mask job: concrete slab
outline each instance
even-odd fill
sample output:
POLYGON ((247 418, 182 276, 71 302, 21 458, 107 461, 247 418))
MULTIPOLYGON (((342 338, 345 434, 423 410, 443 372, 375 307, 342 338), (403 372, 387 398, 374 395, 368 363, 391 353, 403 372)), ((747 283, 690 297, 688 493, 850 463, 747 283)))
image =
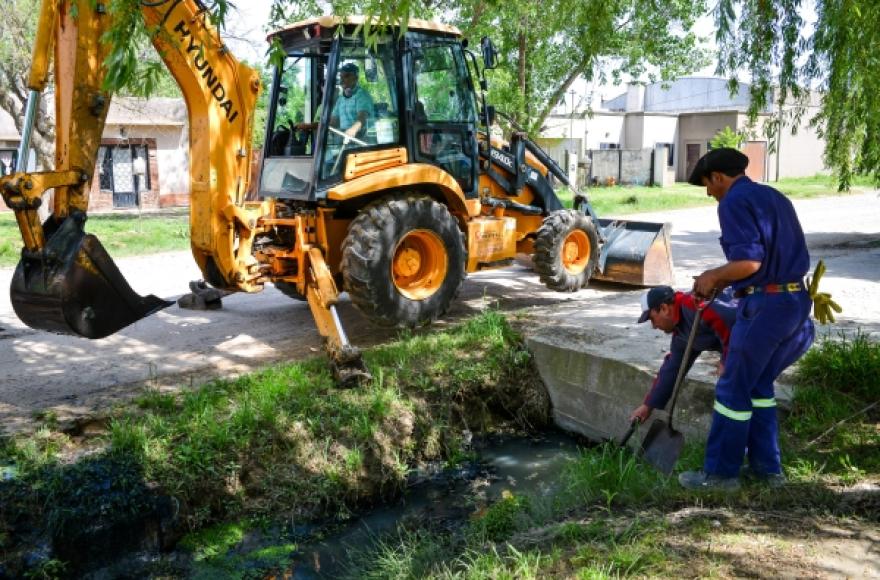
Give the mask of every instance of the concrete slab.
MULTIPOLYGON (((527 320, 520 325, 553 402, 554 419, 560 427, 596 439, 617 438, 627 429, 629 413, 640 404, 669 346, 669 338, 647 325, 637 325, 641 290, 611 284, 595 283, 571 296, 571 301, 552 306, 529 308, 524 315, 527 320)), ((880 199, 876 193, 795 202, 810 248, 814 266, 821 257, 829 268, 820 289, 831 292, 844 309, 838 324, 819 328, 819 335, 860 331, 880 337, 880 199)), ((641 221, 671 222, 676 287, 689 290, 694 275, 724 262, 718 241, 720 233, 714 207, 632 216, 641 221)), ((700 357, 683 385, 675 420, 687 437, 704 437, 710 421, 718 356, 710 352, 700 357)), ((790 401, 792 390, 790 371, 780 379, 776 395, 783 407, 790 401)), ((662 412, 653 416, 665 418, 662 412)))

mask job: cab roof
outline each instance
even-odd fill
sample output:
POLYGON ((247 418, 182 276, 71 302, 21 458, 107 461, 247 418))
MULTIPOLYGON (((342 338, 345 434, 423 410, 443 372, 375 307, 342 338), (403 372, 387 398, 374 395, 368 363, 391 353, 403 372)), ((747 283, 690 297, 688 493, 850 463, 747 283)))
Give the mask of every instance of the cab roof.
MULTIPOLYGON (((297 22, 272 32, 267 37, 270 42, 273 37, 280 35, 286 35, 299 29, 303 29, 316 24, 323 28, 334 28, 341 25, 364 25, 367 21, 367 16, 349 16, 344 18, 332 15, 325 15, 297 22)), ((408 30, 416 30, 438 32, 460 37, 463 33, 456 27, 437 22, 418 19, 409 19, 407 25, 408 30)))

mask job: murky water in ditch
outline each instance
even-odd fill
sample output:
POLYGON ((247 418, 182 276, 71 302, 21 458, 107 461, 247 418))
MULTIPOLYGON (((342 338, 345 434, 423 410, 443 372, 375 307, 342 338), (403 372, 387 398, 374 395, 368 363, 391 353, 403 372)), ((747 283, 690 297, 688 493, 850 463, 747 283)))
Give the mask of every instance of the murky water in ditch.
POLYGON ((123 556, 107 567, 85 573, 85 577, 93 580, 124 577, 263 578, 273 569, 279 578, 336 578, 351 570, 353 552, 368 549, 379 539, 395 534, 401 525, 409 530, 452 531, 461 529, 478 513, 498 500, 505 490, 537 500, 551 496, 561 484, 561 474, 566 465, 578 456, 578 441, 560 432, 549 432, 536 437, 510 436, 475 440, 472 447, 476 459, 452 470, 437 468, 428 473, 411 474, 409 487, 399 499, 374 508, 351 514, 343 520, 329 520, 309 524, 277 522, 260 531, 250 531, 229 551, 198 562, 182 547, 169 554, 141 553, 123 556))
POLYGON ((552 432, 537 438, 488 439, 475 445, 478 461, 460 469, 440 473, 413 486, 394 504, 381 507, 360 515, 350 524, 319 542, 301 541, 292 571, 295 578, 332 578, 344 571, 353 550, 366 547, 385 534, 393 533, 399 525, 405 523, 439 528, 460 526, 481 508, 498 500, 505 490, 534 497, 549 496, 560 484, 560 475, 566 464, 577 457, 578 449, 575 440, 561 433, 552 432))

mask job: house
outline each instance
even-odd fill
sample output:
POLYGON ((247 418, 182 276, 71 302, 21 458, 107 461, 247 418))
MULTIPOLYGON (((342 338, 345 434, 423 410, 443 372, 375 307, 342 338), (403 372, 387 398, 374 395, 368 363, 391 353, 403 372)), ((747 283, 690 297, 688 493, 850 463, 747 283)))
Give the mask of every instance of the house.
MULTIPOLYGON (((182 98, 159 98, 145 99, 126 97, 114 97, 109 110, 97 157, 90 192, 89 211, 137 208, 154 209, 189 204, 189 150, 186 106, 182 98)), ((11 118, 4 111, 0 111, 0 172, 6 174, 14 169, 20 137, 11 118)), ((46 102, 46 111, 54 111, 52 102, 46 102)), ((31 170, 35 169, 32 153, 30 165, 31 170)))
POLYGON ((780 111, 774 103, 760 113, 754 127, 750 127, 747 112, 749 104, 748 84, 740 83, 737 94, 731 95, 725 78, 684 77, 667 84, 629 85, 625 92, 611 99, 605 100, 589 114, 587 110, 566 111, 564 106, 557 108, 547 121, 541 136, 549 140, 548 147, 576 152, 581 164, 592 156, 589 152, 613 149, 638 150, 664 148, 666 168, 675 181, 685 181, 699 158, 709 150, 711 138, 727 127, 748 135, 742 151, 751 159, 747 174, 755 180, 770 181, 783 177, 804 177, 827 171, 823 160, 824 142, 808 122, 819 111, 819 95, 812 94, 799 123, 794 120, 795 107, 786 105, 780 111), (766 122, 781 119, 783 127, 776 138, 774 153, 765 130, 766 122))

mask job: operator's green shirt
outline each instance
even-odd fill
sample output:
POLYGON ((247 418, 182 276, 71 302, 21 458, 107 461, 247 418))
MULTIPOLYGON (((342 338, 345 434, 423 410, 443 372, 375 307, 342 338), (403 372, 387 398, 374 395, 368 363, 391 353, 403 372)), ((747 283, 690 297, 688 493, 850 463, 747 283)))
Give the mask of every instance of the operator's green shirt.
POLYGON ((357 85, 354 89, 350 97, 345 97, 341 88, 339 90, 336 101, 332 110, 331 118, 338 118, 340 130, 344 131, 351 127, 358 119, 359 112, 365 112, 367 121, 358 133, 363 134, 373 121, 373 102, 371 97, 368 92, 357 85))

